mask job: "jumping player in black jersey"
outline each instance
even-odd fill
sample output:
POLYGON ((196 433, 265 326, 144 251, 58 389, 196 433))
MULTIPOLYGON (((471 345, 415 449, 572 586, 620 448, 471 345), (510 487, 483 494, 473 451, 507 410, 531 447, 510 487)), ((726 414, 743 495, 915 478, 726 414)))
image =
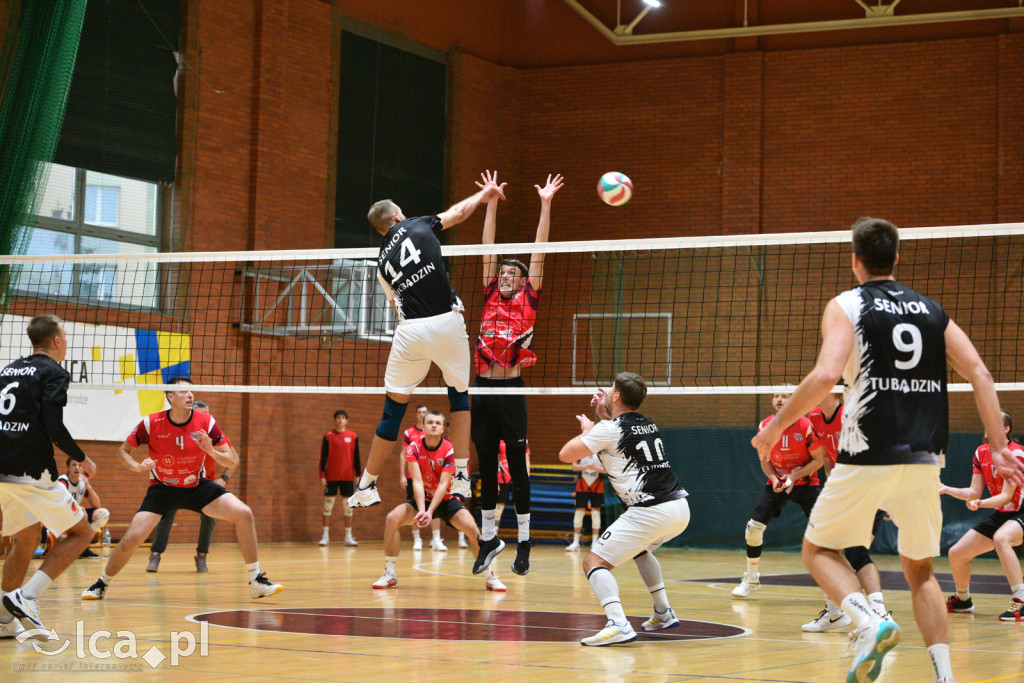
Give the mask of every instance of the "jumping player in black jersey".
POLYGON ((31 637, 46 639, 48 630, 39 619, 38 602, 41 594, 88 546, 94 532, 81 508, 66 487, 58 482, 59 475, 54 457, 54 444, 76 461, 84 463, 86 471, 92 474, 96 468, 68 432, 63 423, 63 408, 66 404, 70 375, 59 364, 67 355, 67 339, 62 321, 54 315, 40 315, 30 320, 26 331, 34 349, 32 355, 14 361, 0 372, 0 501, 3 511, 3 536, 16 536, 16 544, 4 564, 2 584, 4 609, 0 610, 0 638, 13 637, 26 629, 39 631, 31 637), (66 535, 56 543, 32 578, 22 586, 40 535, 40 521, 57 536, 66 535))
POLYGON ((654 601, 654 614, 641 625, 646 632, 676 627, 680 623, 669 605, 661 569, 653 551, 685 530, 691 518, 686 495, 666 457, 660 431, 653 421, 637 412, 648 391, 644 380, 636 374, 624 372, 617 375, 612 386, 595 394, 591 403, 601 421, 595 424, 583 414, 576 416, 583 432, 563 446, 559 454, 561 462, 573 463, 596 453, 616 494, 626 508, 625 512, 592 542, 592 550, 584 560, 583 567, 594 592, 608 616, 607 626, 595 635, 581 640, 583 646, 601 646, 633 641, 637 637, 622 608, 618 587, 610 570, 632 558, 654 601))
MULTIPOLYGON (((356 491, 349 501, 351 507, 367 507, 381 503, 374 484, 398 438, 401 423, 413 390, 426 376, 432 362, 440 368, 448 390, 450 406, 450 433, 455 452, 456 474, 451 493, 469 496, 468 462, 469 458, 470 422, 468 392, 470 369, 470 353, 462 303, 450 285, 442 257, 440 241, 435 233, 463 222, 482 204, 494 197, 504 198, 503 186, 491 179, 478 192, 438 215, 406 218, 399 206, 389 199, 377 202, 370 209, 368 219, 375 230, 384 236, 378 258, 378 279, 399 319, 395 332, 385 374, 386 397, 383 415, 372 442, 368 460, 356 491)), ((496 548, 491 557, 501 550, 496 548)))
POLYGON ((803 559, 810 573, 830 597, 841 605, 857 626, 856 654, 846 682, 874 681, 880 674, 883 657, 900 641, 901 627, 873 611, 852 571, 839 555, 842 548, 870 545, 872 523, 877 509, 885 509, 899 529, 898 548, 906 579, 911 588, 915 616, 935 668, 936 681, 953 682, 947 638, 946 607, 932 568, 932 557, 939 554, 942 517, 939 496, 939 474, 948 440, 947 361, 972 384, 978 410, 990 439, 993 463, 1008 478, 1024 484, 1024 466, 1018 465, 1008 449, 993 379, 967 335, 951 320, 938 303, 896 282, 893 273, 898 260, 898 231, 894 225, 881 219, 861 218, 852 228, 852 269, 859 285, 829 301, 822 320, 823 343, 815 366, 776 417, 752 442, 764 461, 783 430, 821 401, 843 374, 849 387, 844 413, 837 462, 812 511, 804 538, 803 559))

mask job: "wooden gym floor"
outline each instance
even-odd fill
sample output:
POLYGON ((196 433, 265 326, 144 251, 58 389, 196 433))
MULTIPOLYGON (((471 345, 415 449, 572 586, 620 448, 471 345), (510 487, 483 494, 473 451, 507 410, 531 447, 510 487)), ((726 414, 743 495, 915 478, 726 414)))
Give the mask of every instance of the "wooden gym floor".
MULTIPOLYGON (((209 575, 196 574, 189 545, 171 545, 155 575, 144 572, 149 550, 141 547, 101 601, 82 601, 79 594, 101 574, 102 560, 78 560, 43 597, 41 617, 60 637, 38 645, 49 652, 70 643, 59 655, 37 654, 30 642, 0 641, 0 681, 53 680, 55 668, 79 680, 229 681, 233 680, 330 681, 564 681, 573 679, 611 681, 720 681, 813 683, 844 680, 850 661, 847 632, 807 634, 799 626, 815 617, 824 604, 820 591, 808 583, 797 553, 765 553, 762 563, 764 589, 745 600, 734 599, 728 594, 745 565, 742 551, 659 550, 672 605, 684 624, 667 635, 643 635, 633 644, 587 649, 575 641, 598 630, 605 622, 581 570, 583 553, 565 553, 563 545, 539 544, 534 549, 530 575, 518 578, 508 570, 515 551, 511 543, 495 562, 508 593, 485 592, 483 577, 470 574, 472 556, 448 540, 448 553, 412 552, 406 539, 398 562, 399 587, 384 591, 370 588, 383 568, 382 545, 365 541, 357 548, 303 544, 265 544, 261 549, 261 568, 286 590, 260 601, 250 599, 240 557, 232 544, 213 546, 209 575), (171 657, 171 632, 200 634, 205 620, 209 651, 161 661, 155 669, 140 657, 150 652, 171 657), (131 641, 118 631, 132 631, 137 645, 135 659, 99 656, 131 641), (90 654, 89 636, 101 628, 115 635, 97 636, 90 654), (84 639, 75 637, 79 620, 84 639)), ((974 615, 949 615, 952 660, 959 683, 1024 682, 1024 629, 1020 623, 1002 623, 995 617, 1008 606, 1008 591, 996 560, 981 560, 974 565, 974 615)), ((897 557, 878 557, 888 606, 904 630, 903 642, 887 658, 880 682, 932 681, 931 665, 912 615, 908 590, 896 588, 897 557)), ((632 563, 616 570, 625 608, 637 626, 650 612, 650 599, 632 563)), ((937 572, 949 572, 945 559, 939 559, 937 572)), ((179 651, 187 650, 187 640, 179 635, 179 651)))

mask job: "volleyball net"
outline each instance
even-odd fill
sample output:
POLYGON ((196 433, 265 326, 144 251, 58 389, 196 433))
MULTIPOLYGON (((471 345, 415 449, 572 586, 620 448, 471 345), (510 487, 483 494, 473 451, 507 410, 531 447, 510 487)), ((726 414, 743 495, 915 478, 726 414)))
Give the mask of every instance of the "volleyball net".
MULTIPOLYGON (((380 393, 396 320, 376 280, 376 249, 127 255, 26 256, 0 258, 0 286, 11 298, 0 331, 4 363, 31 352, 24 328, 30 316, 51 312, 68 322, 69 352, 65 363, 76 382, 103 390, 161 389, 172 376, 187 376, 203 391, 306 393, 380 393)), ((828 300, 855 284, 850 268, 850 232, 841 231, 747 236, 526 244, 447 246, 443 248, 451 284, 463 301, 471 346, 479 331, 484 298, 483 255, 529 261, 532 253, 544 254, 544 277, 532 349, 539 361, 524 371, 528 394, 589 394, 624 369, 645 377, 653 394, 758 394, 798 381, 813 365, 820 343, 820 318, 828 300)), ((1024 361, 1017 350, 1024 284, 1024 223, 902 229, 898 280, 938 300, 975 343, 1001 389, 1020 389, 1024 361)), ((443 382, 435 369, 418 392, 444 393, 443 382)), ((969 388, 958 378, 951 378, 951 390, 969 388)), ((510 390, 489 388, 476 393, 502 393, 510 390)))

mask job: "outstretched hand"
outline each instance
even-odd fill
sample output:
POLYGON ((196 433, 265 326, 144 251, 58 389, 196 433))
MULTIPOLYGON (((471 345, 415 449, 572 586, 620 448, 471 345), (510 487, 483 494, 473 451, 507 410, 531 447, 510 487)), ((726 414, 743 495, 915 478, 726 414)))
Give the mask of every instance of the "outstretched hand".
POLYGON ((577 415, 576 417, 580 425, 582 435, 583 434, 587 434, 594 426, 594 422, 587 417, 583 415, 577 415))
POLYGON ((504 189, 508 183, 497 184, 497 171, 487 171, 481 173, 481 182, 474 183, 483 191, 482 201, 487 202, 497 201, 499 199, 505 200, 504 189))
POLYGON ((543 187, 536 185, 535 186, 542 201, 545 202, 550 202, 554 195, 563 186, 563 178, 560 174, 556 174, 553 176, 549 174, 545 186, 543 187))

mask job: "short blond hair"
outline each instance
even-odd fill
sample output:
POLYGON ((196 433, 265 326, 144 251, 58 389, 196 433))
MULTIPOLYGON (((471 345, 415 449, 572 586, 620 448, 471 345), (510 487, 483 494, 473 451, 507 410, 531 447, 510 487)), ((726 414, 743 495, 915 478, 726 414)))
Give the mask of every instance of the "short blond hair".
POLYGON ((392 217, 400 208, 390 199, 383 199, 373 204, 370 209, 367 216, 370 223, 373 228, 380 233, 385 233, 393 224, 392 217))

